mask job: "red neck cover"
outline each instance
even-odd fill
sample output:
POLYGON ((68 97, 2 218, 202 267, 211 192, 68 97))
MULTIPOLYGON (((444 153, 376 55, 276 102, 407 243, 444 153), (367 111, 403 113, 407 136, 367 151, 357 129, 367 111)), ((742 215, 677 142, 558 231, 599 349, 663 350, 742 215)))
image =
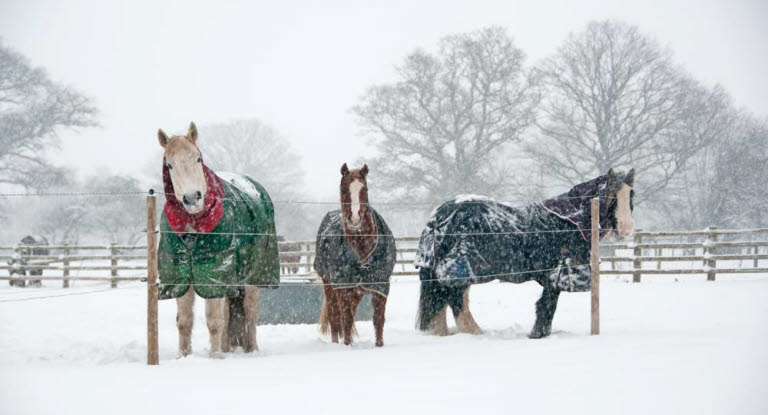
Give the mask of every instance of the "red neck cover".
POLYGON ((164 212, 169 226, 174 233, 179 234, 184 233, 187 225, 191 225, 196 232, 206 233, 212 231, 218 224, 224 212, 223 206, 224 188, 220 178, 211 170, 203 164, 202 166, 207 186, 207 191, 204 197, 204 209, 200 212, 196 214, 191 214, 186 211, 182 203, 176 198, 169 170, 164 159, 163 164, 163 182, 166 199, 164 207, 164 212))

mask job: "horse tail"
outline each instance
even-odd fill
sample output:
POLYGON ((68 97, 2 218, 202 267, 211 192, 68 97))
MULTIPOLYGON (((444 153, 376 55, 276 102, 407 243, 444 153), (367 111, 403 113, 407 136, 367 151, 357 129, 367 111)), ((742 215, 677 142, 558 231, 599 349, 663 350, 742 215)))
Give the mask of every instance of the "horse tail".
POLYGON ((325 294, 325 290, 324 289, 320 316, 319 323, 320 325, 319 330, 322 335, 328 334, 329 330, 329 320, 328 303, 329 303, 325 294))
MULTIPOLYGON (((330 324, 330 314, 328 307, 333 306, 328 299, 327 293, 333 289, 329 286, 324 286, 323 297, 320 316, 319 321, 319 329, 321 334, 325 335, 329 333, 331 329, 330 324)), ((353 323, 351 335, 354 337, 358 337, 358 332, 356 326, 353 321, 353 323)), ((343 332, 338 334, 343 336, 343 332)))
POLYGON ((420 270, 420 295, 416 321, 416 328, 421 331, 428 331, 432 329, 434 319, 448 304, 448 298, 445 290, 435 278, 431 268, 422 267, 420 270))
POLYGON ((247 330, 245 307, 244 308, 245 291, 244 289, 240 289, 237 296, 231 297, 229 299, 229 319, 227 327, 227 335, 229 344, 232 350, 233 349, 238 346, 245 347, 246 343, 246 328, 247 330))

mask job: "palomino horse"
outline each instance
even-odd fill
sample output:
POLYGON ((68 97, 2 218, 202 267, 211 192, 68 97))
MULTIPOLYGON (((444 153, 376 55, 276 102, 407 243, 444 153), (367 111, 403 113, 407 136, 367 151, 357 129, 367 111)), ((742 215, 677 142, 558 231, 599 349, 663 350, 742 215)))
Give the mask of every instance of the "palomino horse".
POLYGON ((359 303, 366 292, 370 291, 377 348, 383 346, 383 330, 387 297, 389 290, 389 280, 396 261, 396 250, 394 238, 385 221, 368 203, 367 180, 368 168, 366 164, 359 170, 349 170, 345 162, 341 169, 341 183, 340 188, 341 208, 327 213, 318 229, 314 267, 324 282, 324 298, 321 316, 321 332, 326 333, 330 325, 332 341, 337 344, 339 335, 343 335, 345 345, 351 344, 354 330, 354 317, 359 303))
POLYGON ((536 322, 528 337, 539 338, 549 335, 559 296, 561 291, 586 291, 590 289, 590 236, 591 220, 590 199, 600 197, 600 217, 601 237, 616 229, 621 237, 633 233, 632 207, 634 169, 626 175, 609 170, 608 174, 578 185, 565 194, 525 207, 513 207, 480 197, 459 197, 454 201, 446 202, 435 210, 420 239, 415 265, 420 268, 421 289, 416 326, 419 330, 441 335, 447 334, 446 309, 451 306, 459 332, 478 333, 482 332, 469 311, 469 288, 471 284, 497 280, 518 283, 534 280, 543 286, 543 294, 536 304, 536 322))
POLYGON ((218 175, 204 165, 197 143, 198 135, 195 125, 191 122, 187 135, 168 136, 161 130, 157 131, 160 144, 164 149, 163 180, 166 197, 160 229, 161 234, 158 252, 158 266, 161 284, 159 299, 177 298, 177 324, 179 332, 179 354, 186 357, 191 351, 191 336, 193 324, 193 306, 196 293, 206 299, 206 318, 210 336, 210 356, 217 357, 239 345, 246 352, 257 350, 256 333, 259 287, 276 287, 279 283, 279 263, 272 202, 263 187, 249 177, 222 173, 218 175))

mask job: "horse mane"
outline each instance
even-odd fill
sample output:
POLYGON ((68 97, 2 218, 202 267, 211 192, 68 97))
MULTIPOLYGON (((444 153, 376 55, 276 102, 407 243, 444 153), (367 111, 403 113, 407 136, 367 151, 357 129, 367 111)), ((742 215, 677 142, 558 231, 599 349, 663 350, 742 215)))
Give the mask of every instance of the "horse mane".
POLYGON ((567 192, 546 200, 541 203, 547 210, 577 226, 585 240, 589 240, 591 225, 591 199, 599 197, 601 237, 617 226, 614 213, 616 206, 613 198, 626 178, 626 174, 622 172, 615 172, 614 176, 617 180, 609 183, 609 174, 602 175, 588 181, 576 185, 567 192))

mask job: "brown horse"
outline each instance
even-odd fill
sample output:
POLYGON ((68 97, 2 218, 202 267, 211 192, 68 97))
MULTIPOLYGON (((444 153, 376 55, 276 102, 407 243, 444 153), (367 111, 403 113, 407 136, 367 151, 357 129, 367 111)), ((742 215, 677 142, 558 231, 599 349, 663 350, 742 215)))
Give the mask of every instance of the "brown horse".
POLYGON ((342 165, 340 191, 341 209, 329 212, 324 218, 318 231, 314 266, 324 284, 324 300, 321 315, 321 331, 326 334, 329 326, 334 344, 343 336, 345 345, 351 344, 354 331, 354 317, 362 297, 370 291, 377 348, 383 346, 383 330, 387 297, 389 290, 389 279, 395 264, 396 255, 394 239, 383 218, 369 205, 367 181, 368 168, 366 164, 360 170, 349 170, 346 164, 342 165))

